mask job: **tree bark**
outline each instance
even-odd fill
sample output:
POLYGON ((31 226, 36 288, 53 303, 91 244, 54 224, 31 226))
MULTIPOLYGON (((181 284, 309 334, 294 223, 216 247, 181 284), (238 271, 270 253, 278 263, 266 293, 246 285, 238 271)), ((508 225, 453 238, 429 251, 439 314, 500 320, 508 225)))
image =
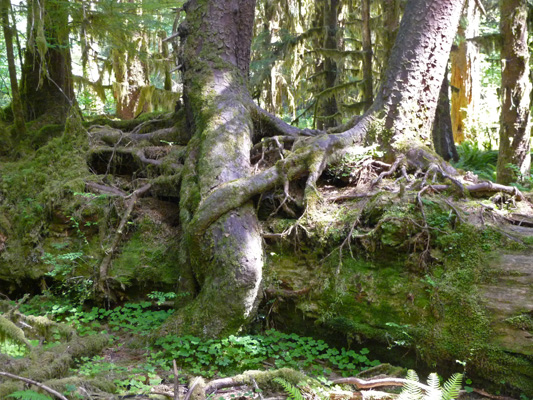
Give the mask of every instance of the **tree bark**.
POLYGON ((500 11, 501 19, 500 26, 503 42, 501 53, 502 85, 502 101, 500 139, 499 155, 497 167, 497 182, 505 184, 516 181, 520 174, 529 176, 531 160, 530 153, 530 99, 531 85, 529 77, 528 27, 527 26, 528 4, 527 0, 500 0, 500 11), (510 163, 515 167, 509 167, 510 163))
POLYGON ((30 38, 26 49, 21 82, 21 100, 24 108, 26 120, 34 120, 45 114, 50 115, 49 122, 64 122, 67 116, 68 111, 76 102, 74 94, 72 77, 70 47, 69 43, 68 14, 64 6, 53 2, 44 2, 44 6, 39 2, 33 2, 31 8, 28 12, 28 26, 30 38))
POLYGON ((362 0, 361 5, 362 23, 363 21, 362 32, 362 46, 364 54, 363 63, 363 72, 362 97, 365 104, 364 108, 365 112, 372 105, 373 99, 373 77, 372 60, 373 56, 370 23, 370 0, 362 0))
MULTIPOLYGON (((338 17, 339 0, 323 1, 323 26, 325 34, 323 45, 325 49, 338 50, 337 41, 338 17)), ((336 125, 338 117, 338 107, 336 97, 334 92, 323 99, 320 108, 317 125, 318 129, 326 129, 336 125)), ((324 86, 323 90, 334 87, 337 81, 337 64, 335 60, 329 56, 325 55, 323 65, 324 79, 324 86)))
POLYGON ((13 33, 9 23, 9 14, 11 7, 10 0, 1 0, 1 12, 2 24, 4 35, 10 82, 11 86, 12 100, 11 107, 13 112, 17 139, 24 137, 26 133, 26 129, 22 104, 19 93, 13 46, 13 33))
POLYGON ((465 122, 467 115, 471 115, 475 116, 477 103, 479 102, 481 85, 480 80, 481 72, 479 58, 479 50, 476 43, 470 39, 479 36, 479 28, 481 11, 477 5, 475 0, 467 0, 463 12, 463 20, 458 29, 459 45, 451 52, 451 84, 452 88, 451 103, 451 113, 453 134, 455 142, 460 143, 465 140, 465 122))
POLYGON ((449 83, 447 71, 446 70, 444 77, 439 97, 439 101, 436 112, 432 133, 433 144, 436 152, 446 161, 453 160, 457 162, 459 158, 454 141, 452 129, 452 124, 450 108, 449 89, 449 83))
POLYGON ((164 329, 186 332, 205 337, 219 336, 236 331, 253 316, 258 300, 263 261, 260 227, 252 204, 250 200, 222 215, 205 229, 200 229, 193 223, 201 202, 229 182, 249 177, 252 171, 250 162, 253 128, 251 116, 247 104, 251 102, 246 86, 249 68, 255 5, 255 0, 191 0, 186 6, 187 16, 186 25, 181 27, 184 50, 184 98, 188 123, 194 135, 189 144, 182 179, 180 206, 181 222, 184 229, 183 248, 186 262, 191 268, 200 289, 194 301, 179 311, 164 329))

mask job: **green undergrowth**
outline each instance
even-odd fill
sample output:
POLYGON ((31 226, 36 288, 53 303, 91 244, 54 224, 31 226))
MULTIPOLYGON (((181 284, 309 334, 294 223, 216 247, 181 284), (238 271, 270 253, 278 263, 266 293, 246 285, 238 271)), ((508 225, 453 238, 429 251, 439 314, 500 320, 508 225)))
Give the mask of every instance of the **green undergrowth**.
POLYGON ((248 370, 269 368, 289 368, 305 370, 315 375, 331 374, 333 368, 344 376, 354 375, 361 371, 380 364, 377 360, 368 359, 369 350, 363 347, 358 351, 332 348, 322 340, 316 340, 310 337, 302 337, 296 334, 288 334, 273 330, 269 330, 261 335, 230 336, 222 339, 203 340, 190 336, 179 337, 167 336, 156 340, 153 350, 160 350, 151 355, 157 359, 175 359, 185 369, 195 374, 210 377, 231 375, 248 370))
POLYGON ((72 325, 81 336, 95 334, 103 332, 114 334, 131 334, 145 336, 158 327, 172 314, 173 310, 154 309, 154 303, 147 301, 136 303, 129 303, 110 309, 95 307, 85 311, 82 306, 55 298, 46 299, 36 296, 30 304, 21 306, 21 312, 32 315, 45 315, 54 320, 72 325))

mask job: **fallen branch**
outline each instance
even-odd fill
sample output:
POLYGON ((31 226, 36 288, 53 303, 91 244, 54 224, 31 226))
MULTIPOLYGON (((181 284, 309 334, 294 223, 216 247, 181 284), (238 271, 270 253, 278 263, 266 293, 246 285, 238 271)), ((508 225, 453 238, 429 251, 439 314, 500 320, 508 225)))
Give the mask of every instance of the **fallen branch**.
POLYGON ((354 385, 359 389, 368 389, 377 387, 390 386, 403 386, 408 383, 414 385, 427 392, 433 390, 428 386, 419 382, 414 381, 400 378, 388 378, 368 380, 364 380, 359 378, 353 377, 343 378, 337 379, 332 382, 334 384, 350 384, 354 385))
POLYGON ((127 193, 117 188, 105 185, 99 184, 95 182, 86 182, 85 184, 86 186, 86 190, 90 192, 98 194, 102 194, 121 197, 126 197, 127 193))
POLYGON ((4 376, 13 379, 19 380, 32 385, 36 386, 45 391, 62 400, 68 400, 65 396, 51 388, 39 382, 26 378, 6 372, 1 372, 0 370, 0 376, 4 376))

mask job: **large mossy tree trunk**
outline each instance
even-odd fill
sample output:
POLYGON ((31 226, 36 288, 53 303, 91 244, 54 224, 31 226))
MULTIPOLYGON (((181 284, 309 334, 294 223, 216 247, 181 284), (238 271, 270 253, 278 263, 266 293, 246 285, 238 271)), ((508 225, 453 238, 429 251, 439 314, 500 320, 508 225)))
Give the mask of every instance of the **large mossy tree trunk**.
POLYGON ((184 97, 188 124, 193 133, 187 152, 181 189, 180 216, 184 231, 183 245, 187 263, 190 267, 200 290, 194 301, 177 313, 167 328, 206 337, 218 336, 237 331, 253 314, 257 303, 262 274, 263 257, 260 227, 251 200, 223 215, 203 230, 193 223, 200 202, 226 183, 251 176, 250 153, 253 129, 251 115, 247 105, 250 101, 247 86, 255 5, 255 0, 192 0, 186 4, 187 24, 181 27, 184 50, 184 97))
POLYGON ((68 114, 68 110, 76 103, 73 84, 69 38, 68 12, 64 5, 51 1, 42 2, 32 1, 28 11, 28 31, 29 37, 22 69, 21 90, 21 98, 25 113, 26 120, 34 120, 45 114, 49 114, 48 123, 56 122, 60 123, 64 122, 68 114))
POLYGON ((507 184, 516 180, 519 174, 528 175, 531 161, 530 150, 530 101, 531 83, 529 79, 529 60, 527 19, 528 15, 528 2, 524 0, 500 0, 500 28, 503 40, 501 54, 502 84, 502 101, 500 139, 499 155, 497 167, 497 182, 507 184))

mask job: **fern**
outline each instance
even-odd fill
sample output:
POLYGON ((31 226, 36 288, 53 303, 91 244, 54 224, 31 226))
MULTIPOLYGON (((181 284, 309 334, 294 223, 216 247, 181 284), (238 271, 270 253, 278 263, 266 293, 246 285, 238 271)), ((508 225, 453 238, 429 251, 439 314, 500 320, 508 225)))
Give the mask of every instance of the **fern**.
POLYGON ((407 381, 404 385, 401 393, 397 400, 418 400, 422 398, 421 388, 416 384, 419 380, 418 376, 414 370, 408 370, 406 378, 407 381))
POLYGON ((423 396, 419 384, 419 379, 415 371, 409 370, 406 378, 407 382, 405 383, 401 393, 397 400, 453 400, 458 397, 461 386, 463 375, 458 373, 454 374, 449 380, 444 383, 442 388, 440 384, 438 375, 434 373, 430 374, 428 378, 426 392, 423 396))
POLYGON ((288 382, 282 378, 277 377, 279 378, 274 378, 273 381, 281 385, 287 394, 288 395, 288 399, 293 400, 305 400, 299 389, 288 382))
POLYGON ((24 391, 18 391, 11 394, 6 397, 9 397, 14 398, 20 400, 52 400, 52 398, 46 395, 42 394, 39 393, 32 390, 26 390, 24 391))
POLYGON ((446 381, 443 388, 442 393, 442 400, 453 400, 457 398, 459 394, 461 387, 463 376, 463 374, 456 373, 446 381))

